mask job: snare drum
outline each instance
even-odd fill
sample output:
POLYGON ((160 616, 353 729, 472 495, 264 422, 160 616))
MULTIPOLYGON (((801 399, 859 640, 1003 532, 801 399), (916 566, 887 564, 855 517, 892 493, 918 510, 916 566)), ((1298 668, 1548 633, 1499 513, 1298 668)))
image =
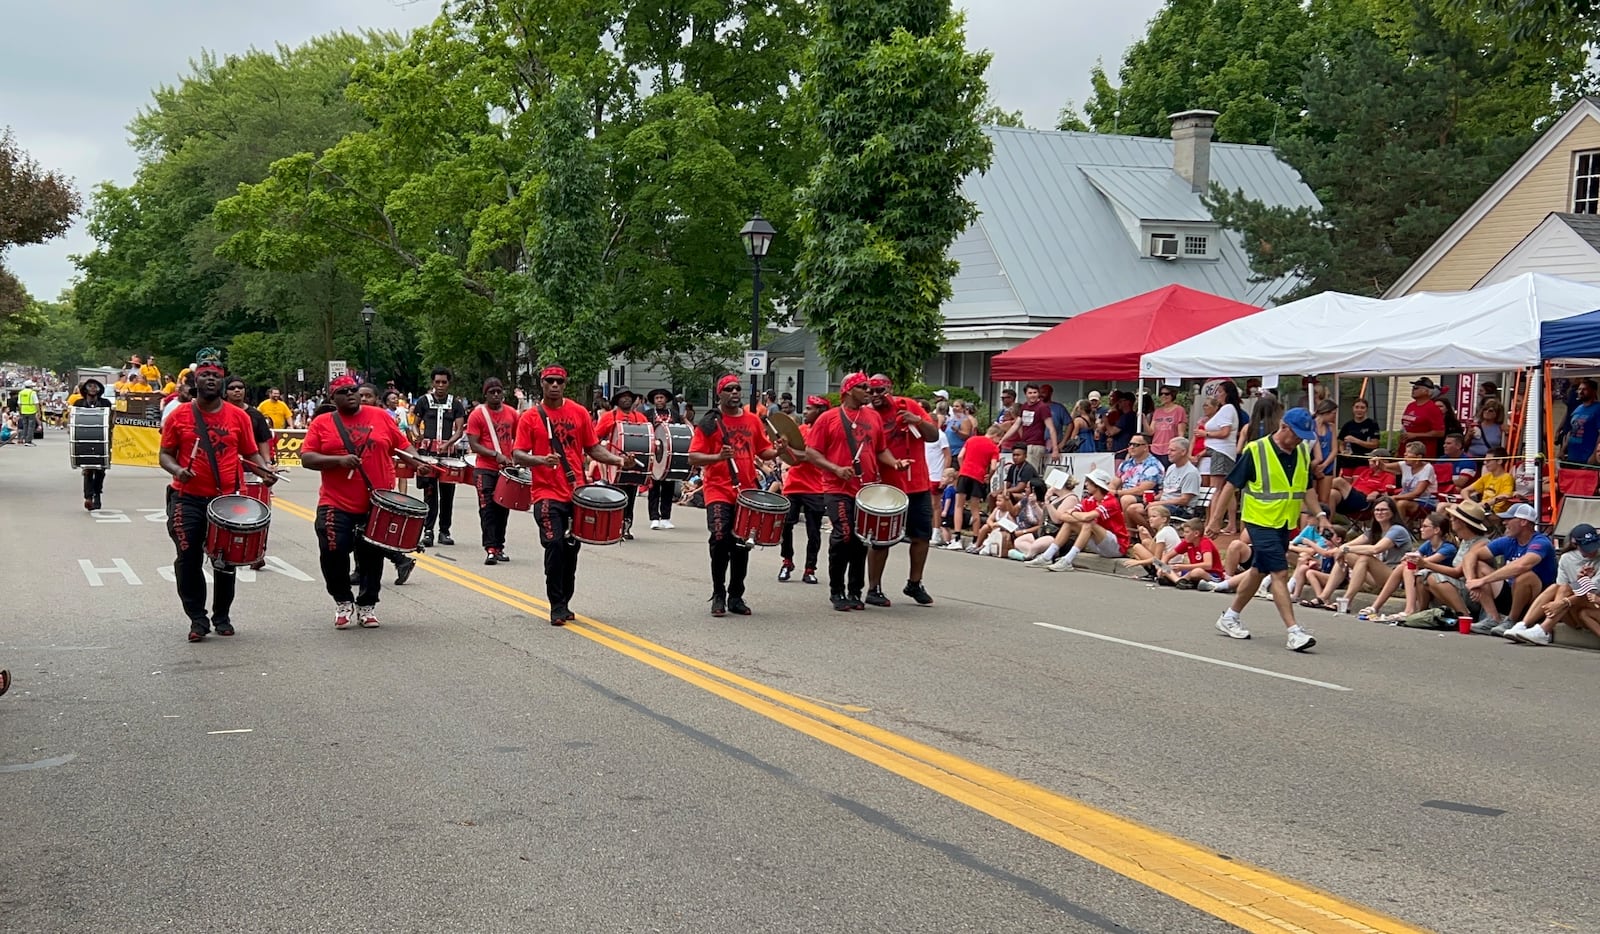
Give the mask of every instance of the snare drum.
POLYGON ((427 504, 422 500, 391 491, 375 490, 370 493, 371 507, 361 535, 364 540, 383 550, 400 553, 415 552, 420 541, 428 510, 427 504))
POLYGON ((611 545, 621 541, 625 506, 627 498, 625 493, 617 488, 602 484, 586 484, 574 490, 572 502, 572 525, 568 536, 578 541, 595 545, 611 545))
POLYGON ((643 423, 618 423, 609 441, 609 447, 620 455, 632 454, 638 467, 634 470, 606 467, 606 471, 611 475, 608 480, 617 484, 636 487, 644 485, 651 478, 654 458, 654 439, 650 425, 643 423))
POLYGON ((652 474, 656 480, 666 482, 682 482, 690 478, 691 470, 688 457, 693 435, 693 426, 685 424, 668 423, 657 426, 655 433, 655 443, 652 461, 652 474))
POLYGON ((416 470, 414 465, 396 454, 393 458, 394 464, 394 473, 396 480, 410 479, 416 477, 416 470))
POLYGON ((440 482, 471 485, 475 484, 474 468, 466 459, 454 457, 439 457, 436 463, 437 468, 440 472, 438 478, 440 482))
POLYGON ((69 409, 68 421, 69 439, 69 464, 74 469, 108 469, 110 465, 110 440, 113 410, 109 407, 86 407, 74 406, 69 409))
POLYGON ((501 507, 514 511, 528 511, 531 505, 531 470, 519 467, 510 467, 500 470, 493 496, 493 502, 501 507))
POLYGON ((759 490, 745 490, 738 493, 734 525, 734 535, 737 540, 750 546, 771 547, 780 543, 784 520, 789 510, 789 499, 783 495, 759 490))
POLYGON ((904 492, 888 484, 870 484, 862 487, 856 498, 855 530, 858 538, 871 547, 889 547, 903 540, 909 500, 904 492))
POLYGON ((248 566, 258 563, 265 557, 271 513, 270 507, 258 500, 248 496, 231 494, 214 497, 207 506, 207 528, 204 550, 215 564, 233 567, 248 566))
POLYGON ((266 483, 264 479, 247 471, 242 488, 242 494, 270 506, 272 495, 271 486, 266 483))

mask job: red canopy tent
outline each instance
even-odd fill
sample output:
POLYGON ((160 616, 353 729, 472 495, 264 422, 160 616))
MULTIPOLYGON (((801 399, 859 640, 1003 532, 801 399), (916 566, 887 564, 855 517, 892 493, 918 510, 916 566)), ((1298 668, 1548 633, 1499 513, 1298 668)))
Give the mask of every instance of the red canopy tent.
POLYGON ((1056 380, 1138 380, 1141 356, 1206 331, 1218 325, 1258 312, 1262 308, 1178 285, 1171 285, 1080 314, 991 359, 993 381, 1056 380))

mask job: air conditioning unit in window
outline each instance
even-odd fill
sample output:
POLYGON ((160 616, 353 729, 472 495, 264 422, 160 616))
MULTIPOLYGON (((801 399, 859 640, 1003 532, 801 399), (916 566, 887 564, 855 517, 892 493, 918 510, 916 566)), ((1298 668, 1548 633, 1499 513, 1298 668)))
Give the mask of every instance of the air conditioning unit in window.
POLYGON ((1150 244, 1149 255, 1154 258, 1170 261, 1176 260, 1179 256, 1180 246, 1178 236, 1170 234, 1152 234, 1149 239, 1150 244))

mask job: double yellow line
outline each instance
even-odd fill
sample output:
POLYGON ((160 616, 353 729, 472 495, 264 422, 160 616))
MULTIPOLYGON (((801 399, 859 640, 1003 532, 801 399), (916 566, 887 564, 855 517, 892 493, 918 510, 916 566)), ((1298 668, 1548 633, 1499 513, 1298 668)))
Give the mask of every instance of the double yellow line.
MULTIPOLYGON (((588 617, 580 616, 567 630, 1004 822, 1249 932, 1290 932, 1384 932, 1424 934, 1422 929, 1304 884, 1218 854, 1203 847, 864 722, 801 697, 766 686, 588 617)), ((424 554, 418 568, 542 620, 549 613, 546 601, 424 554)), ((273 507, 309 520, 314 514, 299 505, 276 500, 273 507)))

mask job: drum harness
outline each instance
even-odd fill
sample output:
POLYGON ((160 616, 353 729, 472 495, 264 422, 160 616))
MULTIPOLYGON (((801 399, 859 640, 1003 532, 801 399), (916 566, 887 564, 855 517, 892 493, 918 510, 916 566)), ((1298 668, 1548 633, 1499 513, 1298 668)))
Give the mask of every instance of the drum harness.
MULTIPOLYGON (((209 461, 217 487, 221 489, 221 475, 219 463, 210 435, 208 425, 204 419, 199 400, 194 400, 191 404, 196 426, 197 442, 209 461)), ((218 557, 211 561, 214 573, 235 573, 235 569, 224 562, 218 557)), ((243 470, 241 458, 241 465, 235 477, 235 495, 239 494, 243 470)))
MULTIPOLYGON (((571 487, 575 490, 581 485, 566 455, 564 446, 555 429, 542 400, 534 405, 539 412, 547 433, 553 453, 560 459, 561 465, 571 487)), ((569 527, 567 536, 568 540, 575 540, 573 529, 569 527)))

